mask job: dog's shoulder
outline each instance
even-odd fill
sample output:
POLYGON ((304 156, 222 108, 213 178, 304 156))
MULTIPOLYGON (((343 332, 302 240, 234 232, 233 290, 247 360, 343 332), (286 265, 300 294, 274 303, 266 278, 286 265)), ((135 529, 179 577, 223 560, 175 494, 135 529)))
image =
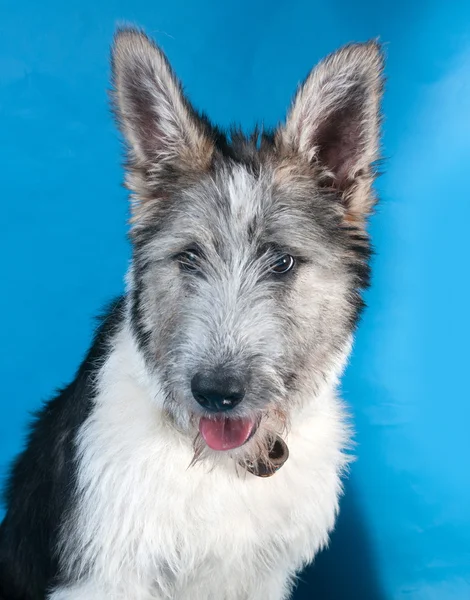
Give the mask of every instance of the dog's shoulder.
POLYGON ((42 406, 36 413, 31 423, 24 450, 18 456, 13 464, 4 489, 4 498, 6 514, 0 528, 0 590, 4 597, 10 599, 34 599, 44 597, 46 586, 57 571, 55 549, 62 520, 71 503, 76 469, 75 452, 75 439, 80 426, 87 420, 92 407, 94 376, 109 351, 110 342, 122 317, 123 299, 118 299, 109 307, 98 328, 92 344, 73 381, 42 406))

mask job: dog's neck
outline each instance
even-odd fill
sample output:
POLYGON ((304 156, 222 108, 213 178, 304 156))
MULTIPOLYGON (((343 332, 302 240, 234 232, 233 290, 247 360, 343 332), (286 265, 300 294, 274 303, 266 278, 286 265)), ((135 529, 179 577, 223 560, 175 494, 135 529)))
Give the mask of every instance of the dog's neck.
MULTIPOLYGON (((140 389, 148 399, 149 406, 153 406, 157 412, 161 412, 162 417, 162 424, 166 422, 183 444, 188 447, 188 452, 192 451, 193 437, 187 434, 191 419, 189 415, 183 416, 180 423, 175 422, 170 416, 164 401, 165 397, 164 388, 157 374, 149 369, 143 354, 139 348, 128 319, 125 318, 121 328, 114 340, 115 357, 120 356, 119 362, 122 366, 121 375, 126 379, 132 380, 140 389)), ((310 420, 317 410, 321 414, 327 412, 332 397, 336 396, 336 391, 338 376, 333 374, 329 381, 323 381, 322 388, 315 393, 305 391, 294 401, 292 412, 289 416, 289 427, 286 434, 272 436, 272 445, 268 455, 269 459, 246 461, 241 462, 240 466, 248 472, 259 477, 271 477, 285 464, 289 456, 290 439, 290 432, 295 432, 305 420, 310 420)), ((106 378, 106 368, 101 374, 106 378)))

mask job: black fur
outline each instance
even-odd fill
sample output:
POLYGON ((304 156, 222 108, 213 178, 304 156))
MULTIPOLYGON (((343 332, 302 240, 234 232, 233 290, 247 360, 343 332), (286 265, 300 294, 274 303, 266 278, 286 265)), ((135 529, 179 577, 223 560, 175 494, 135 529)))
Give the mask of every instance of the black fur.
POLYGON ((58 576, 58 564, 55 552, 58 532, 65 511, 73 501, 75 466, 74 445, 76 432, 89 415, 94 393, 93 378, 109 351, 109 343, 122 320, 124 299, 120 298, 110 306, 97 331, 91 348, 81 365, 73 382, 46 403, 36 415, 27 440, 26 448, 13 465, 5 490, 6 516, 0 527, 0 600, 44 600, 48 589, 58 576))

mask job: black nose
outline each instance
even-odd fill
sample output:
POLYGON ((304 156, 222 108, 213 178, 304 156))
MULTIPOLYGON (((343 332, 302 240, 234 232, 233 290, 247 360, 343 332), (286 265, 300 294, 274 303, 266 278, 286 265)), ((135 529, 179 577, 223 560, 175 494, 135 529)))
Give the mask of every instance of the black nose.
POLYGON ((226 411, 230 410, 240 403, 244 396, 244 385, 241 379, 226 373, 222 370, 211 372, 199 372, 191 379, 191 390, 196 401, 202 406, 208 410, 213 411, 226 411))

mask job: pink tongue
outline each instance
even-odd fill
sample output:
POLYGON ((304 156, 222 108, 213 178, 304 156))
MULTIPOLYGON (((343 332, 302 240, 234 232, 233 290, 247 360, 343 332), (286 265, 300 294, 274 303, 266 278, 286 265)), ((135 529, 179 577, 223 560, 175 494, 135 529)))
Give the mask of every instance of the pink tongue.
POLYGON ((220 417, 216 419, 210 419, 206 417, 201 417, 199 424, 199 430, 207 445, 214 450, 222 451, 236 448, 244 444, 249 438, 254 426, 254 421, 247 418, 231 419, 224 417, 220 417))

